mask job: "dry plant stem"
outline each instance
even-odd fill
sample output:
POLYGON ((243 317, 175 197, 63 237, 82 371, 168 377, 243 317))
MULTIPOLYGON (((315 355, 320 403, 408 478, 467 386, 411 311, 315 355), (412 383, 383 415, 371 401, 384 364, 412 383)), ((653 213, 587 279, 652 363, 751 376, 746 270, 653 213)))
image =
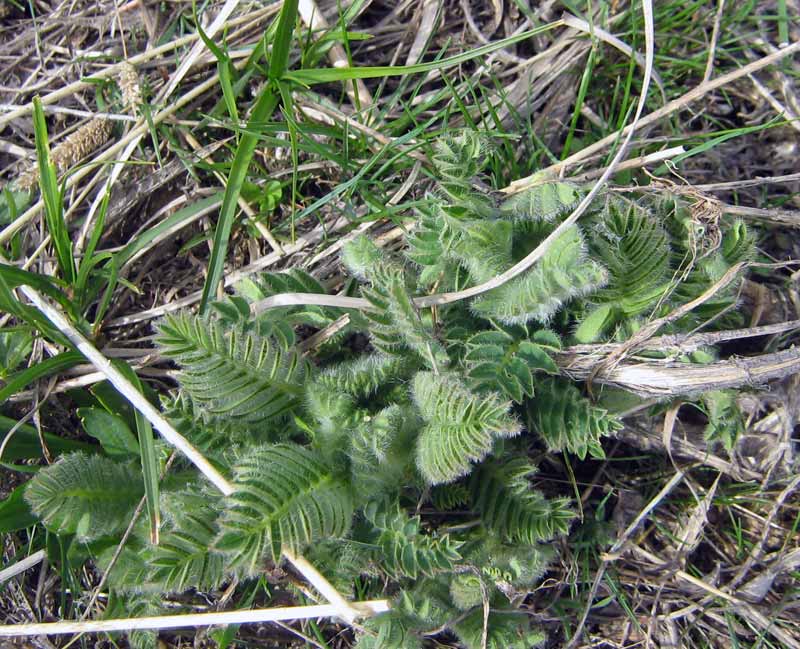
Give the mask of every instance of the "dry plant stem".
POLYGON ((708 191, 723 191, 748 187, 759 186, 774 183, 786 183, 800 181, 800 173, 796 173, 778 176, 756 177, 752 179, 729 182, 696 185, 692 185, 693 189, 701 192, 708 191))
MULTIPOLYGON (((218 83, 218 74, 214 73, 209 79, 193 88, 179 99, 153 116, 153 123, 157 125, 218 83)), ((97 156, 94 162, 99 163, 114 160, 116 155, 123 151, 131 142, 140 138, 148 131, 148 125, 141 124, 129 132, 126 136, 97 156)), ((12 236, 36 217, 42 210, 44 205, 41 199, 0 232, 0 244, 7 243, 12 236)), ((92 171, 91 167, 87 166, 75 171, 66 181, 67 190, 72 187, 81 179, 92 171)))
POLYGON ((290 548, 282 547, 282 554, 325 599, 331 604, 337 608, 337 615, 349 624, 355 621, 359 616, 359 611, 352 607, 319 571, 304 558, 296 554, 290 548))
POLYGON ((734 577, 727 586, 728 589, 734 591, 737 586, 742 583, 752 567, 761 557, 763 553, 763 549, 769 536, 772 523, 787 500, 800 485, 800 475, 796 475, 789 483, 779 494, 772 507, 763 526, 759 542, 755 545, 745 561, 739 569, 734 577))
MULTIPOLYGON (((647 127, 668 115, 685 107, 710 92, 779 61, 800 51, 800 40, 741 68, 699 85, 687 93, 643 117, 638 123, 638 128, 647 127)), ((600 152, 605 151, 623 136, 627 135, 631 130, 632 124, 623 129, 611 134, 563 160, 534 175, 514 181, 502 191, 506 193, 518 193, 540 182, 542 174, 558 177, 567 169, 600 152)))
POLYGON ((631 361, 597 373, 590 369, 570 367, 562 368, 564 374, 573 378, 587 381, 591 379, 600 384, 620 387, 639 396, 664 399, 682 395, 691 396, 711 390, 758 386, 770 380, 785 378, 800 371, 800 348, 794 347, 773 353, 723 361, 705 365, 681 363, 660 364, 656 362, 631 361))
MULTIPOLYGON (((756 472, 734 464, 716 456, 706 449, 694 445, 683 439, 676 437, 671 440, 671 450, 674 456, 691 460, 700 465, 710 467, 739 481, 758 480, 761 476, 756 472)), ((641 427, 626 427, 615 433, 615 437, 633 447, 647 452, 666 453, 667 449, 664 446, 664 441, 661 434, 649 426, 641 427)))
MULTIPOLYGON (((745 219, 773 223, 781 226, 800 227, 800 211, 794 210, 770 209, 728 204, 712 199, 717 207, 725 214, 741 217, 745 219)), ((792 174, 784 176, 771 177, 716 184, 669 187, 670 190, 680 195, 685 194, 697 199, 698 192, 713 191, 724 191, 763 185, 768 183, 791 182, 800 180, 800 174, 792 174)), ((643 192, 650 193, 664 191, 664 186, 660 184, 643 186, 625 186, 611 187, 610 191, 621 193, 634 192, 643 192)), ((573 178, 579 179, 590 176, 591 171, 583 176, 577 176, 573 178)))
POLYGON ((134 385, 115 368, 110 361, 106 358, 70 324, 62 314, 47 303, 35 289, 25 285, 20 287, 21 292, 44 314, 109 381, 162 435, 167 441, 179 450, 225 495, 233 494, 235 488, 144 398, 134 385))
POLYGON ((434 30, 438 25, 441 16, 442 4, 436 0, 422 0, 421 15, 419 23, 419 27, 416 31, 416 35, 407 55, 405 65, 412 65, 420 62, 426 47, 434 30))
POLYGON ((793 227, 800 227, 800 211, 796 211, 775 209, 766 209, 732 205, 720 203, 719 206, 723 213, 741 217, 749 220, 764 221, 778 225, 793 227))
MULTIPOLYGON (((43 112, 51 114, 64 114, 87 118, 100 118, 115 121, 137 122, 136 118, 129 115, 115 113, 99 112, 93 112, 89 111, 57 106, 43 106, 43 112)), ((0 104, 0 110, 7 111, 13 111, 18 109, 18 106, 7 104, 0 104)), ((25 152, 25 158, 29 154, 26 150, 21 150, 25 152)))
MULTIPOLYGON (((200 56, 207 49, 204 41, 198 40, 193 47, 189 54, 184 56, 180 65, 173 74, 168 83, 159 93, 156 99, 156 103, 160 103, 167 99, 177 87, 200 56)), ((212 40, 228 19, 238 5, 240 0, 227 0, 210 25, 206 25, 202 28, 208 39, 212 40)))
MULTIPOLYGON (((105 380, 105 376, 102 372, 97 371, 82 374, 76 377, 65 380, 57 384, 50 393, 57 394, 66 392, 75 389, 86 387, 100 382, 105 380)), ((152 376, 160 378, 168 377, 173 379, 173 373, 170 371, 148 369, 147 363, 155 362, 156 356, 150 356, 143 362, 131 363, 134 370, 142 376, 152 376)), ((35 392, 31 390, 19 392, 8 399, 8 403, 18 403, 28 401, 35 396, 35 392)))
MULTIPOLYGON (((132 57, 126 61, 112 65, 105 69, 94 72, 90 75, 92 79, 103 79, 116 76, 127 62, 135 66, 146 62, 198 40, 199 34, 192 34, 180 38, 132 57)), ((41 97, 43 106, 55 103, 93 85, 92 83, 85 81, 77 81, 41 97)), ((232 27, 253 22, 277 12, 280 4, 271 5, 228 21, 227 27, 232 27)), ((13 120, 33 113, 33 103, 28 103, 0 117, 0 130, 13 120)))
MULTIPOLYGON (((685 148, 681 145, 634 158, 625 161, 619 164, 616 169, 617 172, 643 167, 670 159, 678 155, 685 153, 685 148)), ((605 168, 590 171, 580 175, 570 177, 570 180, 577 182, 587 181, 601 176, 605 168)))
POLYGON ((46 550, 40 550, 0 571, 0 584, 17 575, 42 562, 46 557, 46 550))
MULTIPOLYGON (((683 353, 691 352, 703 346, 712 345, 727 341, 781 333, 800 328, 800 320, 792 320, 784 322, 747 328, 718 331, 694 334, 671 334, 652 338, 646 341, 645 349, 668 352, 683 353)), ((568 347, 558 354, 559 363, 565 366, 569 366, 570 361, 582 356, 587 357, 591 356, 596 359, 598 355, 611 353, 620 347, 624 343, 603 343, 599 344, 581 344, 568 347)))
MULTIPOLYGON (((722 599, 729 603, 739 614, 748 619, 764 631, 772 635, 781 642, 782 646, 794 649, 800 649, 800 643, 776 624, 772 616, 768 617, 743 600, 709 584, 693 575, 679 569, 674 572, 674 576, 708 593, 714 597, 722 599)), ((662 567, 668 565, 666 561, 639 547, 633 547, 634 552, 654 564, 662 567)))
POLYGON ((716 51, 719 35, 722 17, 724 9, 725 0, 718 0, 718 4, 714 20, 711 39, 707 61, 703 79, 704 83, 708 82, 712 76, 716 51))
POLYGON ((755 75, 747 75, 755 87, 757 91, 772 107, 775 111, 782 119, 787 121, 790 126, 800 132, 800 123, 798 123, 798 116, 791 110, 780 102, 767 87, 762 84, 755 75))
MULTIPOLYGON (((0 637, 26 637, 40 635, 58 635, 78 633, 91 633, 138 630, 158 630, 209 626, 334 617, 339 615, 339 607, 328 604, 323 605, 288 607, 164 616, 159 616, 78 622, 59 622, 0 626, 0 637)), ((368 600, 350 604, 360 617, 371 617, 389 610, 389 600, 368 600)))

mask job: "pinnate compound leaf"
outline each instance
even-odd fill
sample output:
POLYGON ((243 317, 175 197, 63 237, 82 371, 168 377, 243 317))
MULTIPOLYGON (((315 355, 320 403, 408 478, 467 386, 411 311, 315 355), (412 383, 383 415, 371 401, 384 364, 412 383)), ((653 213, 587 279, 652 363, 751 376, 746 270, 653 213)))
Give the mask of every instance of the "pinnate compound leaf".
POLYGON ((369 330, 373 345, 385 354, 404 355, 409 348, 431 367, 447 364, 448 358, 444 349, 434 336, 430 326, 424 322, 410 295, 405 270, 399 263, 385 257, 375 244, 362 235, 344 246, 343 261, 350 271, 360 279, 369 281, 369 286, 362 286, 362 296, 371 303, 371 308, 364 313, 369 322, 369 330))
POLYGON ((579 389, 572 383, 561 379, 549 378, 538 382, 536 395, 527 403, 528 427, 540 434, 550 450, 572 452, 582 459, 588 454, 594 457, 601 458, 605 457, 600 438, 621 428, 621 423, 604 409, 595 406, 581 394, 579 389))
POLYGON ((333 392, 341 392, 358 399, 370 399, 382 388, 400 383, 408 378, 415 366, 413 359, 400 356, 380 354, 362 356, 337 364, 331 368, 322 372, 317 378, 316 383, 333 392))
POLYGON ((216 520, 218 516, 219 499, 204 492, 199 487, 190 492, 166 493, 162 499, 162 507, 165 511, 166 524, 161 536, 159 545, 148 547, 144 557, 150 570, 150 579, 162 589, 169 592, 182 592, 188 589, 211 590, 219 587, 226 575, 224 557, 213 551, 213 542, 217 534, 216 520))
POLYGON ((458 549, 462 543, 451 540, 446 534, 437 538, 422 533, 419 516, 410 517, 395 503, 373 501, 366 506, 364 512, 365 518, 373 525, 376 536, 374 543, 378 547, 373 557, 383 570, 393 578, 397 579, 405 577, 415 579, 422 575, 429 576, 451 571, 456 563, 461 559, 458 549))
POLYGON ((549 374, 557 374, 559 369, 547 351, 560 348, 557 336, 553 335, 554 341, 546 334, 539 337, 519 339, 507 331, 495 330, 476 333, 466 341, 467 351, 464 359, 468 370, 468 375, 478 389, 485 389, 497 391, 518 404, 526 397, 534 396, 534 373, 539 370, 549 374), (545 340, 543 344, 536 340, 545 340))
POLYGON ((577 204, 580 198, 580 193, 577 186, 571 183, 557 181, 541 183, 502 202, 500 209, 501 213, 518 220, 529 220, 551 222, 572 210, 577 204))
POLYGON ((576 340, 583 343, 593 342, 615 322, 625 320, 651 309, 670 292, 672 250, 666 230, 656 218, 642 208, 617 201, 611 201, 603 211, 589 238, 590 253, 608 270, 609 283, 590 297, 593 306, 584 318, 575 334, 576 340))
POLYGON ((586 295, 605 283, 607 274, 604 268, 586 256, 583 239, 577 227, 573 225, 557 238, 536 265, 526 272, 478 298, 472 304, 473 313, 481 317, 499 320, 506 324, 524 324, 531 320, 547 322, 562 305, 573 298, 586 295))
POLYGON ((182 367, 179 380, 184 391, 195 402, 202 405, 201 411, 207 416, 223 420, 236 420, 242 423, 252 423, 283 415, 299 404, 302 393, 302 385, 307 373, 307 363, 294 351, 285 351, 268 339, 238 330, 226 331, 219 322, 183 313, 167 317, 160 325, 158 342, 164 354, 173 359, 182 367))
POLYGON ((144 493, 140 469, 132 464, 122 464, 104 456, 73 453, 65 456, 55 464, 40 471, 31 481, 25 495, 26 500, 34 512, 47 528, 60 534, 75 534, 80 540, 91 540, 121 532, 128 525, 133 511, 144 493))
POLYGON ((265 560, 278 560, 283 545, 297 552, 309 543, 345 534, 350 526, 353 510, 353 499, 347 483, 327 466, 317 454, 306 448, 291 443, 248 449, 234 471, 235 492, 225 500, 225 510, 219 521, 220 531, 215 543, 216 549, 224 555, 228 566, 239 574, 252 575, 259 573, 265 560))
POLYGON ((507 542, 534 544, 567 532, 574 515, 569 507, 567 499, 549 499, 530 485, 529 478, 537 471, 527 458, 516 458, 503 462, 492 462, 484 464, 471 478, 470 485, 474 507, 478 510, 485 525, 496 532, 507 542))
POLYGON ((491 612, 488 619, 486 644, 483 643, 483 632, 484 626, 483 611, 479 607, 468 616, 458 621, 453 628, 466 649, 533 649, 543 644, 546 639, 545 634, 539 629, 532 626, 528 616, 522 612, 512 611, 504 612, 499 610, 491 612))
POLYGON ((413 397, 426 423, 419 435, 416 448, 417 466, 421 474, 429 484, 438 484, 451 482, 469 473, 473 462, 480 461, 489 454, 495 437, 510 437, 520 433, 520 424, 509 412, 510 403, 502 401, 495 393, 478 395, 472 392, 455 375, 438 375, 427 372, 419 372, 413 380, 413 397))

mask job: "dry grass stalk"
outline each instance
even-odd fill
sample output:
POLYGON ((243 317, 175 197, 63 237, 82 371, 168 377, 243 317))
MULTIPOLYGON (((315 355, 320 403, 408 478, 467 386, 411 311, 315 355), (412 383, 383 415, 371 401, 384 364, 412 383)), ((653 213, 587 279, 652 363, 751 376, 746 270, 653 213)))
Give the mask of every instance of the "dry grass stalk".
MULTIPOLYGON (((108 119, 94 118, 70 135, 51 152, 51 159, 58 174, 62 174, 106 143, 112 133, 112 124, 108 119)), ((29 191, 35 187, 39 179, 38 165, 34 163, 18 177, 16 184, 19 189, 29 191)))
MULTIPOLYGON (((279 607, 272 608, 172 615, 74 622, 70 621, 11 625, 0 626, 0 637, 25 637, 43 635, 55 635, 140 630, 160 630, 192 627, 236 624, 335 617, 339 612, 335 605, 322 605, 279 607)), ((389 610, 388 600, 366 600, 351 604, 361 617, 370 617, 389 610)))

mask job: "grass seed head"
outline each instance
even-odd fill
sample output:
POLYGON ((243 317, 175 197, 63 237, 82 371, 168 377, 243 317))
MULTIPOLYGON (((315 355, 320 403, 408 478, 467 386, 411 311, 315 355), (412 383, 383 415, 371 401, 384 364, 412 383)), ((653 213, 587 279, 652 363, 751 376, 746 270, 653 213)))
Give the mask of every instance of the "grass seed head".
POLYGON ((118 85, 121 91, 124 105, 130 112, 134 116, 138 114, 142 98, 141 88, 137 71, 132 64, 125 62, 122 66, 118 79, 118 85))
MULTIPOLYGON (((70 135, 51 152, 51 158, 58 174, 65 172, 100 147, 109 139, 113 127, 109 120, 98 118, 94 118, 70 135)), ((39 178, 38 165, 34 163, 21 173, 16 182, 17 187, 22 190, 29 191, 35 187, 39 178)))

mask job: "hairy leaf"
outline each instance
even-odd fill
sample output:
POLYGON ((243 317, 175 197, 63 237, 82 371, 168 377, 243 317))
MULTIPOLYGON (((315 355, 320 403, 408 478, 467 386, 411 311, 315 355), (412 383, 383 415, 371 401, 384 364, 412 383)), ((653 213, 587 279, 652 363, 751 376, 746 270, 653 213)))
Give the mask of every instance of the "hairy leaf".
MULTIPOLYGON (((243 296, 248 303, 254 303, 275 295, 293 292, 315 294, 328 294, 325 288, 315 277, 300 269, 289 269, 285 271, 263 273, 253 279, 247 278, 239 281, 235 287, 237 294, 243 296)), ((253 320, 257 331, 262 335, 271 330, 277 330, 281 327, 305 325, 317 328, 325 328, 342 314, 342 310, 330 307, 322 307, 310 305, 301 305, 268 309, 257 315, 253 320)))
POLYGON ((421 575, 432 576, 439 573, 451 571, 455 563, 461 559, 458 549, 461 544, 452 540, 446 535, 436 538, 423 534, 420 529, 420 520, 418 516, 410 517, 395 504, 374 501, 365 508, 364 515, 375 529, 377 550, 374 554, 374 559, 388 575, 395 579, 406 577, 416 579, 421 575))
POLYGON ((438 375, 426 372, 419 372, 413 382, 413 393, 415 401, 426 424, 419 435, 416 452, 418 470, 430 485, 451 482, 470 472, 472 462, 481 461, 490 451, 495 437, 512 437, 520 432, 520 424, 509 412, 509 403, 502 401, 492 393, 479 395, 472 392, 454 375, 438 375))
POLYGON ((224 420, 236 420, 243 423, 258 422, 285 414, 299 403, 302 392, 302 384, 307 374, 307 365, 295 351, 285 351, 259 336, 238 331, 227 331, 217 322, 185 314, 167 317, 159 326, 158 342, 164 354, 173 359, 182 367, 179 380, 184 391, 196 402, 202 405, 202 414, 224 420))
POLYGON ((503 214, 519 220, 536 220, 548 222, 553 222, 559 217, 571 211, 577 204, 580 198, 580 194, 576 185, 566 182, 558 181, 541 183, 523 192, 514 195, 502 203, 500 209, 503 214))
POLYGON ((162 506, 166 513, 167 521, 158 546, 150 546, 145 553, 145 559, 150 569, 149 579, 167 591, 182 592, 190 588, 201 590, 212 590, 219 587, 226 575, 226 564, 223 556, 212 551, 213 542, 217 534, 216 520, 219 514, 220 498, 205 492, 195 484, 191 491, 165 494, 162 506))
POLYGON ((401 614, 390 612, 366 620, 362 626, 368 631, 360 635, 353 649, 423 649, 422 638, 412 632, 413 621, 401 614))
POLYGON ((536 265, 525 273, 476 299, 471 306, 476 315, 486 318, 494 318, 508 324, 523 324, 531 320, 548 321, 561 305, 573 298, 585 295, 605 283, 607 276, 605 269, 585 256, 583 239, 577 227, 573 226, 556 239, 536 265))
POLYGON ((33 511, 49 529, 62 534, 75 534, 79 539, 90 540, 113 534, 124 529, 129 522, 134 509, 144 493, 140 469, 132 464, 122 464, 104 456, 73 453, 63 457, 56 463, 38 472, 25 492, 25 498, 33 511))
POLYGON ((460 610, 465 611, 482 604, 484 591, 486 586, 480 576, 471 572, 468 572, 455 575, 451 581, 450 586, 450 594, 453 604, 460 610))
POLYGON ((605 457, 600 441, 601 437, 619 429, 621 425, 616 418, 608 414, 606 410, 593 406, 572 383, 559 379, 546 379, 537 384, 537 393, 527 404, 528 427, 539 434, 551 450, 572 452, 582 459, 588 454, 600 458, 605 457))
POLYGON ((546 330, 537 332, 531 337, 520 339, 507 331, 499 330, 478 332, 466 341, 467 353, 464 358, 470 378, 478 388, 497 391, 516 402, 521 403, 525 396, 534 396, 534 374, 537 370, 556 375, 559 370, 547 351, 560 348, 558 337, 546 330))
POLYGON ((400 356, 380 354, 362 355, 354 360, 342 362, 322 372, 317 378, 315 382, 328 390, 342 392, 358 399, 370 399, 381 389, 391 385, 395 385, 408 378, 416 365, 412 359, 400 356))
POLYGON ((500 535, 505 541, 533 544, 539 541, 545 541, 566 532, 574 516, 566 499, 548 499, 530 486, 529 477, 535 473, 535 468, 525 457, 499 462, 486 463, 473 474, 470 483, 474 507, 479 511, 485 524, 500 535))
POLYGON ((353 510, 352 496, 347 484, 330 470, 313 451, 292 444, 251 448, 237 466, 234 475, 235 492, 225 500, 225 509, 219 522, 220 532, 215 545, 216 549, 225 555, 226 565, 240 574, 254 575, 260 572, 262 561, 278 559, 283 545, 298 552, 306 545, 315 541, 343 535, 349 528, 353 510))
POLYGON ((544 643, 546 637, 542 631, 532 628, 528 617, 524 612, 504 611, 493 611, 489 616, 487 628, 487 642, 483 645, 483 636, 484 622, 482 609, 478 608, 474 612, 457 622, 455 626, 456 633, 466 649, 523 649, 533 649, 544 643))
POLYGON ((392 260, 386 260, 375 245, 362 236, 346 245, 343 260, 359 277, 368 279, 371 285, 362 287, 362 295, 371 303, 372 308, 365 312, 370 324, 370 334, 374 347, 387 354, 402 355, 406 349, 412 349, 428 366, 446 365, 448 357, 440 343, 436 340, 431 329, 422 319, 409 293, 404 269, 392 260))
POLYGON ((657 219, 638 206, 617 201, 611 201, 603 212, 590 237, 590 251, 608 271, 609 283, 589 298, 595 306, 587 315, 576 333, 576 339, 580 342, 593 342, 615 321, 632 317, 644 312, 669 295, 671 280, 671 249, 668 234, 657 219))

